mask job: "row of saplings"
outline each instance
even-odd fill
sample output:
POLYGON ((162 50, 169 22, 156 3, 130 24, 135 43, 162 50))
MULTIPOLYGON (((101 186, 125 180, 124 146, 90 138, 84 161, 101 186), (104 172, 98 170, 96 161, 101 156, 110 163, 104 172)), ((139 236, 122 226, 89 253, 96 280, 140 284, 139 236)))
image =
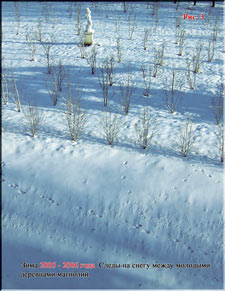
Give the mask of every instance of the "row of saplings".
MULTIPOLYGON (((20 101, 20 96, 13 73, 11 72, 10 86, 7 74, 3 72, 2 92, 3 104, 7 105, 9 96, 11 96, 17 108, 18 112, 22 111, 27 122, 27 129, 33 137, 37 136, 37 132, 43 120, 43 112, 40 111, 37 105, 32 104, 29 101, 27 106, 22 109, 20 101)), ((87 115, 81 108, 79 98, 73 98, 71 90, 70 77, 68 72, 67 93, 68 91, 67 97, 63 99, 65 110, 64 110, 67 127, 72 140, 76 141, 80 139, 85 130, 87 122, 87 115)), ((157 123, 155 118, 151 116, 150 108, 147 106, 140 112, 138 121, 135 126, 136 139, 141 148, 146 149, 152 144, 152 141, 157 132, 157 123)), ((104 104, 107 108, 100 119, 99 125, 100 124, 104 137, 109 145, 113 145, 117 139, 123 126, 122 115, 114 112, 113 111, 104 98, 104 104)), ((224 127, 222 122, 223 114, 224 87, 222 82, 218 96, 212 99, 212 105, 211 107, 215 117, 218 128, 216 132, 218 150, 221 162, 224 162, 224 127)), ((187 118, 183 127, 180 131, 177 142, 178 149, 185 158, 192 151, 197 137, 195 133, 194 135, 193 125, 189 118, 187 118)), ((128 114, 130 103, 130 99, 133 88, 130 84, 130 77, 128 73, 126 84, 120 84, 123 109, 126 114, 128 114)), ((170 94, 168 90, 166 92, 166 105, 170 112, 173 105, 171 102, 176 100, 172 89, 170 94)), ((107 83, 103 76, 99 81, 101 86, 104 86, 104 82, 107 83)), ((59 83, 54 80, 53 84, 60 85, 58 92, 62 90, 61 82, 59 83)), ((51 89, 49 89, 49 94, 52 99, 53 97, 51 89)), ((146 95, 146 87, 144 94, 146 95)))

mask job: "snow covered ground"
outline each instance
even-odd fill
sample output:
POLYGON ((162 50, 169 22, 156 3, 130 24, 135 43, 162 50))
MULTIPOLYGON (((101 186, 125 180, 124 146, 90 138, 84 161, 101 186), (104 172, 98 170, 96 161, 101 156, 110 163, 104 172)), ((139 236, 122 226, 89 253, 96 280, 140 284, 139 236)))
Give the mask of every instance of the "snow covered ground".
MULTIPOLYGON (((211 98, 218 95, 218 89, 223 71, 224 48, 223 43, 223 18, 224 2, 216 2, 216 8, 210 8, 211 2, 199 2, 193 7, 193 1, 175 4, 171 1, 157 4, 141 2, 127 2, 127 12, 124 13, 124 3, 88 2, 76 3, 59 2, 2 2, 2 46, 3 72, 13 72, 17 87, 21 95, 22 111, 27 108, 28 101, 35 102, 43 114, 43 121, 35 139, 25 128, 27 123, 23 112, 18 112, 12 99, 13 93, 12 81, 9 77, 10 91, 8 105, 2 105, 2 201, 3 289, 208 289, 223 289, 223 169, 217 146, 217 125, 211 109, 211 98), (79 95, 81 106, 87 114, 86 131, 77 143, 71 140, 65 121, 65 106, 63 100, 67 95, 67 83, 65 78, 58 102, 54 107, 48 93, 48 85, 52 77, 47 73, 46 57, 42 45, 37 41, 34 62, 30 57, 26 34, 37 31, 39 18, 42 22, 42 40, 46 45, 52 36, 54 40, 50 52, 51 62, 61 61, 65 72, 69 69, 73 94, 79 95), (109 90, 112 110, 120 116, 122 126, 118 140, 111 146, 107 144, 99 123, 106 109, 103 105, 102 89, 99 85, 99 65, 108 57, 113 54, 115 58, 115 82, 109 90), (87 61, 81 58, 77 28, 77 10, 80 6, 81 30, 86 26, 85 11, 87 7, 91 8, 95 42, 97 46, 97 71, 93 75, 87 61), (156 133, 148 149, 142 149, 138 143, 135 128, 142 109, 148 106, 156 122, 156 133), (164 85, 166 77, 170 83, 173 67, 184 82, 181 92, 182 100, 172 115, 165 105, 164 85), (160 49, 165 42, 164 64, 158 68, 158 76, 151 78, 150 96, 143 96, 144 86, 140 65, 150 65, 153 71, 154 48, 160 49), (188 116, 193 125, 193 133, 196 137, 193 150, 187 157, 183 157, 177 145, 180 133, 188 116), (186 76, 187 70, 187 57, 192 58, 198 44, 202 44, 200 71, 196 75, 196 89, 190 89, 186 76), (119 83, 129 72, 132 76, 135 89, 131 98, 130 110, 127 115, 123 112, 119 83), (208 42, 218 19, 218 31, 213 61, 207 62, 208 42), (176 43, 176 24, 180 22, 186 36, 182 56, 178 55, 180 47, 176 43), (145 27, 151 31, 146 50, 142 49, 145 27), (119 36, 121 45, 122 61, 118 62, 116 45, 119 36), (63 262, 69 262, 78 263, 78 268, 63 268, 63 262), (198 16, 197 20, 183 19, 183 13, 198 16), (81 264, 94 264, 95 268, 83 268, 81 264), (47 268, 41 268, 41 262, 51 262, 47 268), (35 265, 24 268, 23 263, 35 265), (202 13, 205 19, 200 20, 202 13)), ((86 53, 91 54, 92 46, 86 48, 86 53)))

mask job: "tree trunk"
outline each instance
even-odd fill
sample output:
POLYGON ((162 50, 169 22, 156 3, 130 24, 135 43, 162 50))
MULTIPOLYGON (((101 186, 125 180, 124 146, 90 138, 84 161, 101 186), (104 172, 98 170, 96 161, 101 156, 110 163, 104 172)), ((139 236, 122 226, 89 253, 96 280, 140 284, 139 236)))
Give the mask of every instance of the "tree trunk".
POLYGON ((213 0, 212 3, 212 7, 215 7, 215 0, 213 0))

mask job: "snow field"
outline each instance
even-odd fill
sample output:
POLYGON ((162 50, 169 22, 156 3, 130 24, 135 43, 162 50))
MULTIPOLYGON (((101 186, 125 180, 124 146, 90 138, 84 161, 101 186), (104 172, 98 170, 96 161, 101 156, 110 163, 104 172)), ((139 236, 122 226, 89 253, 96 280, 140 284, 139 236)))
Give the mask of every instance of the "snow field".
MULTIPOLYGON (((216 94, 223 70, 223 39, 222 30, 223 2, 210 10, 208 1, 193 7, 191 2, 181 2, 176 13, 181 17, 186 11, 197 14, 211 15, 210 21, 182 22, 187 36, 182 56, 178 56, 178 47, 175 43, 176 6, 171 2, 159 2, 159 21, 156 28, 151 6, 147 10, 146 3, 128 3, 128 12, 124 14, 122 3, 74 3, 72 19, 68 17, 68 3, 17 2, 20 15, 19 35, 15 32, 16 23, 14 2, 4 2, 2 14, 3 37, 2 44, 3 66, 14 71, 17 84, 22 93, 22 108, 27 108, 27 99, 35 100, 44 117, 37 137, 32 138, 24 127, 26 123, 22 112, 17 112, 12 101, 3 106, 2 174, 3 204, 2 212, 4 261, 3 288, 74 288, 120 288, 150 289, 169 288, 223 288, 222 264, 223 244, 223 168, 219 160, 216 142, 216 124, 210 108, 210 98, 216 94), (63 99, 66 95, 66 80, 56 107, 52 106, 46 85, 50 80, 42 47, 38 42, 34 61, 30 62, 25 30, 36 29, 38 18, 43 19, 43 39, 47 41, 52 33, 56 39, 49 53, 55 62, 61 59, 65 69, 69 68, 73 92, 78 92, 82 107, 87 114, 88 120, 85 133, 78 142, 71 141, 65 122, 63 99), (117 142, 112 146, 107 145, 99 126, 99 121, 104 111, 102 93, 98 81, 98 72, 92 76, 90 66, 80 57, 79 38, 76 34, 76 8, 81 5, 81 27, 85 26, 85 7, 91 8, 95 41, 97 45, 97 67, 108 55, 115 54, 115 83, 110 90, 110 104, 122 119, 123 125, 117 142), (75 261, 86 263, 96 263, 96 269, 90 271, 90 278, 82 279, 60 278, 48 279, 44 278, 24 280, 20 278, 21 262, 36 263, 43 261, 75 261), (140 111, 148 105, 157 122, 157 131, 151 146, 144 151, 137 143, 135 128, 140 111), (100 262, 125 264, 146 263, 197 263, 210 264, 210 269, 149 269, 122 269, 108 270, 97 267, 100 262), (163 86, 165 77, 170 80, 173 67, 185 81, 181 94, 184 98, 175 113, 171 114, 165 106, 163 86), (140 68, 140 64, 153 65, 154 47, 159 47, 165 42, 165 60, 156 78, 152 78, 150 97, 143 96, 144 86, 140 68), (197 139, 192 153, 184 159, 177 148, 177 138, 187 116, 191 119, 197 139), (187 57, 192 56, 196 45, 203 43, 201 70, 197 75, 195 90, 191 90, 185 78, 187 57), (136 86, 128 115, 124 114, 121 107, 119 81, 130 71, 136 86), (217 15, 220 27, 215 47, 215 57, 211 63, 207 62, 207 41, 217 15), (143 50, 143 38, 145 26, 152 30, 147 50, 143 50), (128 31, 128 18, 132 19, 135 14, 137 25, 131 40, 128 31), (116 53, 116 38, 121 37, 122 62, 118 64, 116 53), (115 27, 116 19, 121 22, 119 32, 115 27), (49 21, 45 18, 50 7, 49 21)), ((91 53, 91 46, 85 49, 91 53)))

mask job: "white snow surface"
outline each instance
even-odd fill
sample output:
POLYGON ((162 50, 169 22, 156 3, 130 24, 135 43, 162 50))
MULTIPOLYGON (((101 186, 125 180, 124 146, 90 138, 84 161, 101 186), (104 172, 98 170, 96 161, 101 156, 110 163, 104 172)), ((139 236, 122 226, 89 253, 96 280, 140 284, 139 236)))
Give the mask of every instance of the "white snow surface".
MULTIPOLYGON (((211 2, 181 2, 178 6, 172 2, 159 2, 159 20, 156 28, 152 2, 148 8, 145 2, 128 2, 128 11, 123 13, 123 3, 107 2, 76 2, 72 4, 73 14, 69 17, 70 2, 17 2, 20 19, 19 32, 16 36, 16 8, 13 2, 2 2, 2 47, 3 69, 12 69, 21 95, 22 109, 27 107, 27 100, 34 100, 45 117, 37 135, 34 139, 25 128, 26 121, 22 112, 18 112, 11 98, 7 105, 2 105, 2 205, 3 289, 223 289, 223 166, 218 155, 216 131, 217 126, 210 107, 210 98, 217 94, 220 77, 223 73, 224 50, 223 45, 223 18, 224 2, 216 2, 216 8, 210 8, 211 2), (51 79, 48 74, 42 45, 38 42, 34 61, 30 61, 29 50, 26 40, 26 32, 37 29, 38 18, 43 21, 43 40, 47 41, 50 34, 54 34, 55 40, 50 52, 51 57, 55 62, 61 59, 64 69, 70 68, 72 90, 79 94, 81 106, 89 117, 85 132, 78 142, 71 141, 65 122, 63 98, 67 93, 65 79, 57 106, 52 106, 46 84, 51 79), (91 11, 95 41, 97 45, 97 68, 108 55, 115 54, 115 83, 109 91, 114 93, 110 100, 112 106, 122 119, 122 127, 119 138, 113 146, 109 146, 103 136, 99 121, 105 110, 97 72, 92 74, 88 62, 80 57, 79 40, 76 28, 76 9, 81 6, 81 29, 85 28, 85 11, 88 6, 91 11), (186 77, 182 92, 183 100, 173 115, 165 107, 164 78, 170 78, 173 67, 185 76, 187 70, 186 58, 192 55, 198 42, 203 44, 201 65, 194 90, 190 89, 186 77), (148 105, 157 122, 157 132, 150 147, 144 150, 137 143, 135 128, 141 108, 148 105), (150 97, 143 96, 144 85, 140 68, 141 64, 153 65, 154 47, 160 47, 165 40, 165 60, 156 78, 152 78, 150 97), (177 147, 177 138, 187 116, 191 119, 196 137, 195 147, 188 157, 184 158, 177 147), (131 99, 130 111, 126 116, 121 109, 119 82, 129 71, 133 74, 136 89, 131 99), (219 21, 218 39, 215 43, 215 55, 212 62, 207 62, 208 39, 217 16, 219 21), (175 41, 176 12, 186 32, 186 38, 182 57, 178 55, 178 46, 175 41), (62 269, 63 262, 73 262, 95 264, 95 269, 62 269), (55 272, 56 276, 52 278, 22 278, 21 273, 55 272), (88 272, 88 278, 68 277, 56 277, 59 273, 88 272), (128 19, 136 15, 137 26, 131 40, 129 36, 128 19), (209 268, 178 268, 175 264, 210 264, 209 268), (143 49, 144 28, 153 29, 149 40, 147 50, 143 49), (101 261, 105 264, 130 264, 130 268, 99 268, 101 261), (121 36, 122 62, 117 62, 116 39, 121 36), (200 16, 203 12, 204 20, 183 20, 183 13, 200 16), (57 267, 53 269, 40 269, 40 262, 56 262, 57 267), (173 264, 173 268, 153 268, 153 264, 173 264), (24 262, 38 265, 38 268, 22 268, 24 262), (134 268, 132 264, 150 264, 149 268, 134 268), (120 29, 116 32, 116 22, 120 18, 120 29)), ((92 48, 87 46, 86 50, 89 54, 92 48)))

